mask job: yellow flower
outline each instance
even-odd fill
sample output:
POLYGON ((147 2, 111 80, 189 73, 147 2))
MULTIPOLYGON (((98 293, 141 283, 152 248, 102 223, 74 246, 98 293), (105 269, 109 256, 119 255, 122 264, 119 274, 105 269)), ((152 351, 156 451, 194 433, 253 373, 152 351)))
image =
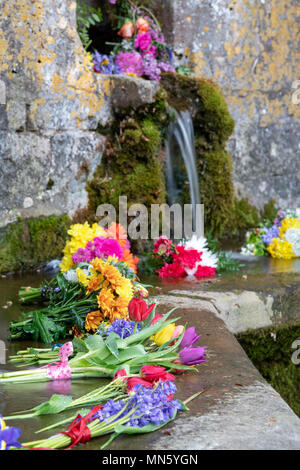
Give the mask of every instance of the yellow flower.
POLYGON ((128 304, 129 302, 133 296, 133 288, 132 284, 130 280, 126 278, 122 278, 122 282, 121 285, 117 286, 115 290, 118 296, 119 296, 127 300, 128 304))
POLYGON ((295 218, 286 218, 282 220, 282 223, 279 232, 280 238, 284 239, 286 231, 290 228, 300 228, 300 220, 295 218))
POLYGON ((95 312, 91 312, 86 316, 85 323, 85 329, 88 331, 93 330, 91 331, 96 331, 99 325, 103 319, 103 314, 99 311, 93 311, 95 312))
POLYGON ((154 342, 159 346, 161 346, 172 339, 174 333, 175 327, 175 323, 171 323, 163 328, 163 329, 156 333, 153 337, 154 342))
POLYGON ((293 248, 292 244, 289 242, 285 240, 283 240, 279 238, 274 238, 271 243, 268 247, 267 249, 273 258, 277 258, 290 259, 294 257, 293 248))
POLYGON ((78 279, 79 282, 86 287, 89 285, 89 279, 85 272, 80 268, 78 268, 77 267, 76 272, 78 279))
POLYGON ((70 235, 71 239, 67 241, 64 250, 64 256, 62 262, 60 266, 61 272, 65 272, 74 266, 72 255, 80 248, 85 248, 87 242, 92 240, 96 237, 103 236, 107 236, 104 230, 99 224, 95 223, 91 226, 91 228, 87 221, 83 224, 76 224, 72 225, 68 231, 69 236, 70 235))
POLYGON ((109 313, 112 308, 114 304, 114 297, 113 293, 110 289, 106 288, 102 288, 97 298, 99 307, 103 312, 105 314, 109 313))

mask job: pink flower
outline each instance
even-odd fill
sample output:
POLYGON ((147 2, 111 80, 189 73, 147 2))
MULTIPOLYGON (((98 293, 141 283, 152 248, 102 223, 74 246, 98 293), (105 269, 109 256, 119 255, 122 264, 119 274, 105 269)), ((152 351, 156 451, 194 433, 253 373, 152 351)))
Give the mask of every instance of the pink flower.
POLYGON ((129 39, 133 37, 134 33, 134 26, 132 22, 126 22, 128 23, 124 23, 120 30, 119 29, 118 35, 125 39, 129 39))
POLYGON ((154 245, 154 253, 162 254, 166 254, 168 257, 171 252, 171 247, 172 243, 167 237, 163 236, 161 236, 161 237, 157 239, 154 245))
POLYGON ((170 264, 165 263, 165 265, 159 270, 159 274, 161 278, 170 277, 184 277, 186 274, 184 267, 177 262, 170 264))
POLYGON ((135 40, 134 46, 138 49, 138 48, 142 51, 144 52, 145 51, 149 48, 152 42, 152 39, 150 34, 148 33, 141 33, 143 34, 138 34, 135 40))
POLYGON ((195 276, 199 278, 200 277, 213 277, 215 274, 216 268, 214 268, 207 266, 203 266, 199 265, 195 274, 195 276))
POLYGON ((142 76, 143 74, 143 65, 142 56, 139 54, 132 52, 120 52, 117 56, 115 62, 124 73, 128 73, 133 74, 137 76, 142 76))
POLYGON ((174 262, 177 262, 186 267, 190 269, 194 268, 197 262, 201 261, 201 259, 202 253, 192 248, 188 249, 181 245, 176 245, 176 247, 177 253, 173 254, 173 258, 174 262))

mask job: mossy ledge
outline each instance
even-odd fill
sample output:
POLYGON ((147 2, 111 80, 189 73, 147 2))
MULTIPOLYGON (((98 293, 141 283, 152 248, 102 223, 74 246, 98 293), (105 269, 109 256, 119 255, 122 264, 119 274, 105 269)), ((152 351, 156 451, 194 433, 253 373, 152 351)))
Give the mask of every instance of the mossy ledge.
POLYGON ((285 325, 261 329, 238 334, 236 337, 248 356, 264 378, 268 381, 289 405, 299 417, 300 415, 300 364, 297 365, 292 362, 292 354, 296 351, 292 347, 293 342, 300 338, 300 322, 285 325))
POLYGON ((42 264, 55 258, 61 258, 63 249, 67 238, 67 232, 71 222, 66 214, 61 216, 52 216, 44 218, 20 220, 7 226, 1 237, 0 246, 0 273, 23 271, 33 269, 42 264))

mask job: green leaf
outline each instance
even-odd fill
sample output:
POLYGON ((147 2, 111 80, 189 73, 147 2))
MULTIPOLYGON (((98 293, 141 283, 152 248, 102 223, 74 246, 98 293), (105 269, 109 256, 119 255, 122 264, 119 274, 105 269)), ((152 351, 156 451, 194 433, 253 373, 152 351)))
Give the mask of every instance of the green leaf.
POLYGON ((55 323, 40 312, 35 312, 34 314, 33 321, 33 325, 34 333, 33 338, 36 342, 40 337, 42 341, 43 342, 49 344, 53 342, 54 341, 54 337, 52 333, 56 332, 57 330, 55 323))
POLYGON ((65 409, 72 401, 72 396, 59 395, 55 394, 51 396, 50 400, 41 404, 33 409, 34 410, 36 415, 55 414, 59 413, 65 410, 65 409))
POLYGON ((121 364, 128 361, 133 358, 144 357, 145 357, 146 353, 145 348, 141 345, 138 345, 130 347, 120 351, 119 354, 118 358, 114 357, 110 357, 106 359, 106 364, 121 364))
POLYGON ((106 347, 108 348, 111 353, 115 358, 119 359, 118 340, 121 338, 116 333, 112 332, 111 332, 107 338, 105 342, 106 347))
POLYGON ((104 341, 100 335, 90 335, 84 341, 89 350, 91 351, 105 347, 104 341))
POLYGON ((84 352, 84 353, 89 351, 89 349, 86 343, 87 342, 82 339, 77 337, 75 337, 72 342, 74 350, 74 351, 79 352, 84 352))

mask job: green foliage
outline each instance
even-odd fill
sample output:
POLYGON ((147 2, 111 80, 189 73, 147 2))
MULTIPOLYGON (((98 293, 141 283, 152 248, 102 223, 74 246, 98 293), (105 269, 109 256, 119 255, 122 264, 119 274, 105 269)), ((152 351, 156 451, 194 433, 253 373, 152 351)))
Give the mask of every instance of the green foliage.
POLYGON ((179 66, 176 68, 176 72, 179 74, 185 75, 186 76, 190 76, 192 72, 191 73, 191 69, 187 66, 179 66))
POLYGON ((235 197, 233 211, 231 216, 228 220, 227 231, 232 235, 239 235, 244 236, 245 232, 250 228, 257 227, 259 224, 261 219, 258 211, 256 207, 251 205, 247 199, 243 198, 239 200, 235 197))
POLYGON ((278 209, 276 206, 276 201, 273 199, 266 203, 262 211, 261 212, 261 219, 265 226, 272 226, 273 222, 277 215, 278 209))
POLYGON ((300 366, 292 363, 291 358, 293 351, 291 348, 293 342, 300 337, 300 328, 299 324, 292 324, 287 326, 274 327, 258 330, 237 335, 237 338, 251 360, 263 376, 275 389, 296 413, 300 417, 300 366))
POLYGON ((94 26, 102 21, 102 14, 100 6, 97 9, 90 6, 83 0, 77 0, 77 28, 79 36, 86 51, 91 44, 92 40, 90 39, 89 32, 89 27, 94 26))
POLYGON ((213 237, 211 232, 207 234, 207 245, 210 250, 214 253, 218 255, 218 261, 217 272, 222 272, 226 271, 231 272, 238 272, 243 265, 239 261, 232 258, 232 252, 227 252, 222 251, 219 243, 217 239, 213 237))
POLYGON ((40 264, 55 258, 60 258, 67 238, 67 231, 70 225, 69 218, 65 215, 61 216, 51 216, 46 218, 21 220, 10 225, 6 229, 2 237, 0 244, 0 272, 5 272, 30 269, 35 267, 40 264))

